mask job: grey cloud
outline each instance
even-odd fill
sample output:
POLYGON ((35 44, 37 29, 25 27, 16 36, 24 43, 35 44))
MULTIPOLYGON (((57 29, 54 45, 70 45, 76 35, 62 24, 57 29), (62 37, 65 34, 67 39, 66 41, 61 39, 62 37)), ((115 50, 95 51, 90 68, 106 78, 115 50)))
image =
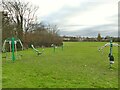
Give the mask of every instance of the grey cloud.
POLYGON ((117 25, 115 24, 108 24, 106 25, 100 25, 87 28, 72 32, 68 31, 60 31, 60 34, 63 35, 68 35, 81 36, 86 36, 95 37, 99 34, 97 33, 101 33, 102 36, 110 35, 111 36, 118 36, 117 25))
MULTIPOLYGON (((118 21, 118 15, 116 14, 117 15, 113 15, 107 18, 106 20, 111 21, 114 23, 117 23, 118 21)), ((119 18, 120 18, 120 17, 119 16, 119 18)))
MULTIPOLYGON (((118 35, 117 26, 118 28, 117 23, 117 16, 119 15, 115 14, 117 15, 114 15, 110 17, 109 17, 105 19, 114 23, 114 24, 99 25, 95 26, 91 26, 87 27, 84 29, 79 29, 74 31, 74 29, 75 28, 71 28, 71 30, 73 29, 73 31, 68 31, 67 30, 68 28, 62 27, 62 30, 61 28, 59 34, 62 35, 73 35, 88 36, 97 36, 98 33, 101 33, 103 37, 104 36, 109 35, 113 36, 117 36, 118 35)), ((59 23, 62 24, 64 23, 65 25, 66 21, 65 22, 66 18, 70 17, 75 14, 77 13, 81 13, 81 14, 88 11, 93 9, 102 4, 104 4, 104 2, 100 1, 102 2, 83 2, 82 5, 77 6, 79 7, 74 7, 66 6, 62 8, 56 12, 55 12, 51 14, 46 17, 44 17, 44 21, 45 21, 55 24, 59 23)), ((71 26, 76 27, 81 26, 83 25, 69 25, 65 27, 69 27, 70 29, 71 26)))
POLYGON ((104 3, 102 2, 83 2, 82 5, 77 6, 79 7, 73 7, 67 6, 63 7, 59 10, 56 12, 51 14, 44 18, 46 19, 43 19, 52 23, 54 23, 55 21, 55 24, 57 19, 58 22, 62 22, 65 23, 65 18, 68 17, 69 17, 75 14, 76 13, 83 13, 95 8, 95 7, 100 5, 104 3))

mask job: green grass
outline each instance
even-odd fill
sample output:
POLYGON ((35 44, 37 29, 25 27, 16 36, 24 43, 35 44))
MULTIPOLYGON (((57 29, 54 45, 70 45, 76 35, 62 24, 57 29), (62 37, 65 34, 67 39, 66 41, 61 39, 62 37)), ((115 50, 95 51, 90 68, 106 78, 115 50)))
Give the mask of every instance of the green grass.
MULTIPOLYGON (((113 69, 109 69, 109 61, 108 59, 109 47, 105 48, 104 53, 99 52, 98 49, 99 47, 104 45, 106 43, 100 42, 68 42, 64 43, 64 48, 63 52, 61 48, 57 48, 55 53, 54 54, 53 48, 45 48, 44 54, 40 55, 42 56, 37 56, 37 54, 31 49, 25 50, 17 53, 19 53, 23 54, 22 59, 17 60, 13 63, 11 60, 7 60, 3 59, 2 62, 2 73, 3 71, 2 84, 3 88, 65 88, 113 88, 117 88, 118 86, 118 51, 117 47, 113 47, 113 54, 115 58, 115 62, 113 65, 113 69)), ((41 50, 40 47, 39 50, 41 50)))

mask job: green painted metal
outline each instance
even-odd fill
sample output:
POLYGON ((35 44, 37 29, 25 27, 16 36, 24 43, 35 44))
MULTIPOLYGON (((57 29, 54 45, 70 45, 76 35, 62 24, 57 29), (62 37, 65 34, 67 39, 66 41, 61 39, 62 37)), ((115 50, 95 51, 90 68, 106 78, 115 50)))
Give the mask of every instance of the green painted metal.
MULTIPOLYGON (((53 43, 53 51, 55 52, 56 51, 56 47, 53 43)), ((64 45, 59 46, 61 47, 61 48, 63 52, 64 46, 64 45)))
POLYGON ((11 38, 12 44, 12 61, 15 61, 14 49, 14 45, 15 43, 14 42, 15 38, 13 37, 11 38))
MULTIPOLYGON (((8 38, 4 41, 3 46, 3 48, 2 48, 4 52, 7 52, 5 49, 5 44, 6 46, 5 42, 6 43, 10 44, 10 55, 11 53, 10 57, 12 58, 9 58, 13 61, 15 61, 17 58, 18 56, 16 51, 16 55, 15 57, 15 52, 17 49, 16 50, 17 46, 16 45, 16 49, 15 47, 16 43, 14 42, 19 42, 22 48, 23 51, 23 46, 21 40, 19 38, 11 37, 12 38, 8 38)), ((7 57, 7 53, 6 54, 6 59, 7 57)), ((20 54, 20 56, 21 56, 21 55, 20 54)))
MULTIPOLYGON (((13 39, 11 38, 7 38, 6 41, 11 41, 13 39)), ((18 38, 14 38, 13 36, 14 40, 15 41, 20 39, 18 38)))
POLYGON ((112 54, 112 49, 113 45, 112 44, 112 38, 110 38, 110 57, 112 54))

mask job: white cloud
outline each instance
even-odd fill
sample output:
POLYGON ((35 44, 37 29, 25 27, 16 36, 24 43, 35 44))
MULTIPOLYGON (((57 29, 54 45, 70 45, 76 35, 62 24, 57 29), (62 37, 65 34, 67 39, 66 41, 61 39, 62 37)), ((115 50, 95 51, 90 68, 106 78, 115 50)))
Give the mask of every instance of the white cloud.
POLYGON ((42 16, 47 16, 47 15, 55 12, 59 10, 63 7, 68 6, 73 7, 77 7, 78 3, 79 5, 80 0, 30 0, 32 1, 28 0, 26 1, 30 1, 32 4, 39 6, 39 8, 38 12, 39 16, 44 17, 42 16))
MULTIPOLYGON (((115 23, 117 26, 117 17, 116 17, 118 14, 118 1, 116 0, 31 0, 29 1, 33 2, 31 3, 39 6, 38 15, 39 16, 41 20, 56 24, 58 25, 62 33, 62 29, 64 31, 73 31, 81 30, 81 31, 88 28, 104 25, 110 25, 115 23), (71 25, 76 25, 74 26, 69 26, 71 25)), ((116 26, 114 26, 115 28, 114 32, 118 31, 117 30, 116 26)), ((109 27, 104 27, 107 28, 109 27)), ((97 33, 97 30, 96 31, 97 33)))
POLYGON ((90 9, 92 10, 81 12, 83 13, 80 12, 73 14, 70 16, 69 16, 63 20, 68 21, 65 23, 70 24, 74 24, 77 25, 75 24, 84 25, 95 25, 104 24, 113 23, 106 19, 109 17, 113 15, 119 14, 117 12, 118 7, 117 9, 117 3, 105 3, 97 7, 95 5, 94 9, 90 9))

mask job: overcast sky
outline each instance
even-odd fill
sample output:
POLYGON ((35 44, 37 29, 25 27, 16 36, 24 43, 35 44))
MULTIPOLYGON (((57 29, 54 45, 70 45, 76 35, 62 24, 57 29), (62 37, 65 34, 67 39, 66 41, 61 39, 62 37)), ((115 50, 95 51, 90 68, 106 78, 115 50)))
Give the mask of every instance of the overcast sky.
POLYGON ((32 2, 32 4, 39 6, 39 9, 37 13, 39 20, 42 21, 52 24, 54 24, 58 26, 60 30, 60 35, 68 35, 85 36, 97 36, 98 33, 101 33, 102 36, 108 36, 106 35, 113 36, 118 36, 118 1, 120 0, 25 0, 31 2, 32 2))

